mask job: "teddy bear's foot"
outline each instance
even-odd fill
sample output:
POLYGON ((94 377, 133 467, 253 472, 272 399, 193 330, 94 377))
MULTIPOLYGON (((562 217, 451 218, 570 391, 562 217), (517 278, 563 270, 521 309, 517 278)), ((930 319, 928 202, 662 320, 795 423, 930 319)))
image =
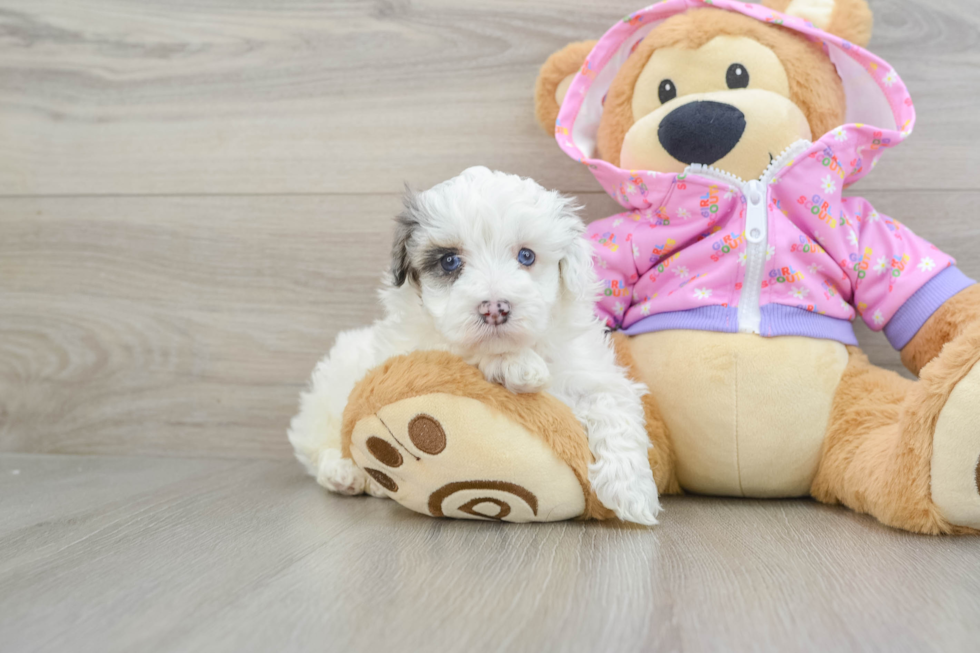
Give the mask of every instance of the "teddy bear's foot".
POLYGON ((866 356, 855 348, 849 348, 849 362, 837 391, 820 467, 810 490, 818 501, 844 504, 855 510, 871 514, 887 525, 921 533, 977 534, 980 529, 980 492, 977 487, 980 443, 980 330, 945 345, 940 356, 921 369, 919 381, 913 382, 870 364, 866 356))
POLYGON ((978 364, 956 385, 939 415, 934 433, 931 463, 931 491, 933 501, 944 517, 952 524, 980 529, 980 364, 978 364))
POLYGON ((586 508, 585 492, 577 476, 543 441, 512 420, 476 399, 439 393, 408 398, 384 406, 375 413, 362 418, 354 425, 350 445, 353 461, 382 487, 388 496, 411 510, 431 516, 515 522, 567 520, 582 515, 586 508))

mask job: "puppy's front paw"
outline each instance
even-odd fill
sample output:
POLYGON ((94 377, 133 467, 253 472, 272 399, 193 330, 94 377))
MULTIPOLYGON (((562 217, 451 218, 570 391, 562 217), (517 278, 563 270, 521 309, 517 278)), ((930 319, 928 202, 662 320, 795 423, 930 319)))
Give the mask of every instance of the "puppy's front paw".
POLYGON ((512 392, 517 393, 532 393, 541 391, 548 387, 551 381, 551 374, 546 362, 540 355, 535 352, 529 350, 524 352, 486 358, 480 362, 479 367, 488 381, 499 383, 512 392))
POLYGON ((640 475, 625 461, 620 462, 601 459, 589 467, 589 481, 598 498, 603 505, 612 510, 619 519, 648 526, 658 524, 656 517, 661 510, 658 491, 651 473, 645 470, 640 475))
POLYGON ((505 366, 503 385, 513 393, 532 393, 542 391, 550 385, 551 377, 547 364, 541 356, 535 354, 523 356, 505 366))

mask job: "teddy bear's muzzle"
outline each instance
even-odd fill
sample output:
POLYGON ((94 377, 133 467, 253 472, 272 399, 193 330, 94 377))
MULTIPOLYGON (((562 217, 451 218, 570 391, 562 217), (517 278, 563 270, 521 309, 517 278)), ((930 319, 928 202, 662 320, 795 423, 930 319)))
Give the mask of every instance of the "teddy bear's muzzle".
POLYGON ((663 118, 658 129, 658 137, 661 144, 668 154, 677 160, 686 164, 697 164, 711 165, 718 161, 734 149, 744 133, 746 126, 745 116, 741 110, 729 104, 712 101, 697 101, 680 106, 663 118))

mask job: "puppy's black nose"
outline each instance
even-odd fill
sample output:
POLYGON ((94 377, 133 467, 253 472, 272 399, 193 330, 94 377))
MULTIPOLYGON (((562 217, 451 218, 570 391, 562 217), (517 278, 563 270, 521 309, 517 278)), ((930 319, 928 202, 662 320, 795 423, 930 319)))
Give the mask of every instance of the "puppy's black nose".
POLYGON ((732 105, 711 101, 695 101, 677 108, 664 117, 658 129, 658 137, 661 144, 670 155, 680 162, 688 164, 696 163, 710 165, 721 159, 733 149, 739 141, 746 127, 745 115, 732 105))
POLYGON ((492 300, 490 301, 483 301, 478 308, 478 313, 482 316, 484 323, 492 325, 499 325, 507 322, 511 309, 511 305, 509 301, 505 300, 492 300))

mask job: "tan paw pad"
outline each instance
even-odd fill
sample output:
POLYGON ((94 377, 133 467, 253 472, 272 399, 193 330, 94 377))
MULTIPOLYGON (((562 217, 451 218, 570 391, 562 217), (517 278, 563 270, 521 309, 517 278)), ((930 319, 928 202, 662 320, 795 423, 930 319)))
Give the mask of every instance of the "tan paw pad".
POLYGON ((571 469, 542 441, 511 420, 477 400, 445 394, 433 394, 395 402, 357 423, 352 434, 351 451, 355 463, 373 477, 389 494, 391 498, 414 511, 432 516, 516 522, 565 520, 579 516, 585 509, 585 500, 581 485, 571 469))

